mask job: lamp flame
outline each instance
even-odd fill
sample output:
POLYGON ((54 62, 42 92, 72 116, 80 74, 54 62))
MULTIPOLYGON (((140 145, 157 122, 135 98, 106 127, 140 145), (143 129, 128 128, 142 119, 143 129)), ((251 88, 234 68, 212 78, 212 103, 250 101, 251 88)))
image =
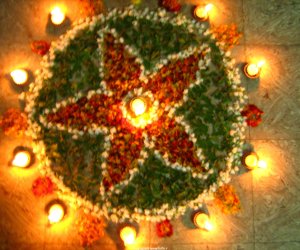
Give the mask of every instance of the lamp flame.
POLYGON ((65 19, 65 14, 60 7, 57 6, 53 8, 51 12, 51 20, 53 24, 58 25, 62 24, 65 19))
POLYGON ((267 164, 266 161, 262 160, 259 160, 257 164, 257 167, 262 169, 266 169, 267 168, 267 164))
POLYGON ((136 238, 136 232, 135 228, 134 228, 130 226, 126 226, 122 228, 120 232, 120 237, 123 241, 125 246, 128 245, 130 245, 134 243, 136 238))
POLYGON ((61 221, 64 216, 65 212, 63 206, 57 203, 54 203, 50 208, 48 212, 48 219, 51 225, 52 224, 57 223, 61 221))
POLYGON ((145 101, 141 98, 136 98, 131 101, 130 106, 131 110, 135 113, 136 116, 143 114, 146 110, 146 105, 145 101))
POLYGON ((26 83, 28 79, 28 74, 26 70, 22 69, 17 69, 13 70, 10 74, 15 84, 16 83, 17 85, 21 85, 26 83))
POLYGON ((208 12, 212 10, 213 6, 212 4, 207 4, 205 7, 205 11, 208 12))
POLYGON ((31 161, 31 156, 29 152, 25 151, 19 151, 14 157, 13 162, 12 160, 12 165, 16 167, 24 168, 28 167, 31 161))

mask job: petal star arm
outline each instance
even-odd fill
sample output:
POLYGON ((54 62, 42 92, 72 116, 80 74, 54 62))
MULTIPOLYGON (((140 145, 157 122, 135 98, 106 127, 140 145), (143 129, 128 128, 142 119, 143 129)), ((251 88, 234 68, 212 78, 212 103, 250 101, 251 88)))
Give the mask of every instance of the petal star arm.
POLYGON ((109 150, 107 159, 106 163, 107 167, 105 175, 104 173, 103 183, 106 189, 125 180, 125 179, 129 179, 129 171, 137 166, 137 160, 144 144, 141 134, 137 133, 134 134, 127 130, 123 128, 119 128, 115 134, 114 138, 111 142, 111 146, 109 150))
POLYGON ((164 66, 149 80, 147 84, 145 84, 144 88, 151 91, 154 95, 156 100, 159 100, 161 106, 164 108, 168 105, 172 106, 179 102, 183 100, 184 90, 188 88, 196 79, 196 73, 199 69, 198 63, 203 54, 199 53, 195 53, 184 59, 172 61, 168 64, 164 66))
POLYGON ((186 132, 184 127, 176 122, 175 119, 169 118, 168 117, 163 119, 148 126, 147 131, 149 137, 149 141, 152 141, 154 145, 154 149, 158 150, 160 154, 168 159, 171 164, 177 163, 184 168, 190 168, 192 172, 196 172, 198 173, 207 171, 203 167, 197 155, 197 151, 194 143, 190 140, 189 136, 186 132))
POLYGON ((121 115, 117 107, 118 101, 111 97, 101 94, 95 94, 89 99, 85 97, 80 98, 76 103, 72 103, 60 108, 57 112, 53 112, 47 115, 47 121, 54 124, 58 124, 62 125, 66 127, 66 129, 71 128, 82 130, 92 129, 94 123, 97 127, 104 126, 112 126, 122 119, 121 115))
POLYGON ((104 66, 105 70, 104 75, 105 75, 104 79, 106 82, 107 88, 115 92, 118 97, 124 97, 127 93, 140 85, 139 77, 142 71, 139 64, 136 61, 136 57, 132 56, 125 50, 125 46, 121 43, 117 43, 115 38, 111 34, 107 34, 104 39, 104 52, 105 50, 104 59, 104 66))

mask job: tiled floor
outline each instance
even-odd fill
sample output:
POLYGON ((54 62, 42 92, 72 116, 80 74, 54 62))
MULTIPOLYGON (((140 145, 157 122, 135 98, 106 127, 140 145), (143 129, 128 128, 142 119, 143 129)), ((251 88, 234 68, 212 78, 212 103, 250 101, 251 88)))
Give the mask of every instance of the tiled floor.
MULTIPOLYGON (((300 0, 211 0, 215 7, 211 23, 217 25, 223 23, 236 23, 244 35, 240 45, 233 50, 233 56, 239 63, 254 57, 264 58, 266 63, 259 83, 244 79, 249 92, 249 102, 254 103, 265 111, 262 126, 250 130, 248 138, 259 154, 263 156, 268 163, 269 168, 264 171, 249 172, 235 177, 232 182, 237 189, 243 206, 242 212, 235 216, 225 216, 212 205, 208 205, 215 227, 214 231, 208 233, 189 228, 187 216, 172 222, 174 226, 174 235, 166 240, 156 237, 154 224, 147 222, 141 223, 139 235, 136 243, 131 249, 146 249, 191 250, 202 249, 227 250, 231 249, 242 250, 296 250, 300 249, 300 99, 300 0)), ((0 249, 24 249, 33 250, 38 249, 65 250, 81 249, 74 222, 75 212, 71 212, 62 225, 50 228, 46 226, 44 206, 52 197, 41 199, 35 198, 31 192, 31 184, 38 174, 35 167, 28 171, 11 169, 7 166, 14 148, 20 141, 24 144, 29 143, 27 138, 16 138, 4 136, 1 132, 0 140, 0 249)), ((51 6, 55 1, 45 0, 0 0, 0 114, 10 107, 18 107, 18 91, 11 86, 7 74, 15 67, 24 67, 33 71, 39 68, 40 57, 32 53, 29 45, 31 41, 40 39, 55 40, 57 36, 46 31, 48 13, 51 6)), ((109 225, 105 237, 100 240, 91 248, 104 250, 121 249, 119 241, 116 237, 116 227, 109 225)), ((68 9, 68 16, 73 21, 85 15, 80 0, 65 0, 58 1, 73 7, 68 9)), ((104 0, 105 9, 126 6, 130 0, 104 0)), ((142 6, 157 7, 156 0, 144 0, 142 6)), ((185 5, 182 11, 190 16, 190 5, 185 5)), ((202 2, 197 0, 189 0, 185 2, 196 4, 202 2)))

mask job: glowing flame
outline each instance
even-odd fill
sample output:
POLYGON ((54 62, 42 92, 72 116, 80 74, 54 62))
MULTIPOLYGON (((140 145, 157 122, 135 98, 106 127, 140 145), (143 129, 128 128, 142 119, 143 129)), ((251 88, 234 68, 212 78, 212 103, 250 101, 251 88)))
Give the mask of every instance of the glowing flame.
POLYGON ((212 10, 213 6, 212 4, 208 4, 205 6, 197 6, 194 11, 194 15, 204 21, 208 19, 209 15, 209 12, 212 10))
POLYGON ((252 154, 247 155, 245 159, 245 163, 248 168, 252 169, 256 167, 257 167, 258 160, 258 156, 254 153, 250 153, 252 154))
POLYGON ((62 24, 65 19, 65 15, 61 8, 57 6, 53 8, 51 12, 51 20, 53 24, 58 25, 62 24))
POLYGON ((204 224, 203 228, 204 226, 204 230, 205 228, 207 231, 211 231, 213 229, 213 225, 212 224, 208 219, 204 224))
POLYGON ((256 64, 249 64, 246 69, 246 70, 248 74, 248 75, 253 76, 259 75, 258 74, 260 69, 259 68, 256 64))
POLYGON ((133 112, 134 112, 136 116, 143 114, 146 110, 146 105, 145 101, 141 98, 135 98, 135 100, 134 98, 130 104, 130 107, 133 112))
POLYGON ((266 61, 262 60, 257 63, 257 67, 260 68, 266 63, 264 62, 266 61))
POLYGON ((17 69, 13 71, 10 74, 13 80, 16 84, 21 85, 27 82, 28 78, 28 74, 26 70, 22 69, 17 69))
POLYGON ((26 151, 21 151, 17 153, 14 157, 13 162, 12 160, 12 165, 16 167, 24 168, 28 166, 29 166, 31 159, 30 153, 26 151))
POLYGON ((266 169, 267 168, 267 164, 266 161, 262 160, 259 160, 257 164, 257 167, 262 169, 266 169))
POLYGON ((56 223, 61 221, 63 217, 65 212, 64 211, 64 207, 63 209, 62 205, 58 204, 53 204, 50 208, 48 214, 48 219, 51 224, 56 223))
POLYGON ((123 228, 122 228, 120 232, 120 236, 123 241, 125 245, 130 245, 134 243, 136 238, 136 231, 133 227, 127 226, 123 228))
POLYGON ((212 4, 208 4, 205 6, 205 10, 207 13, 212 10, 213 6, 212 4))
POLYGON ((213 228, 213 226, 208 215, 202 212, 197 212, 195 215, 193 220, 195 225, 196 226, 201 229, 208 230, 206 231, 211 231, 213 228))
POLYGON ((265 62, 266 61, 262 60, 256 63, 250 63, 246 65, 244 70, 247 76, 251 78, 255 78, 259 77, 260 73, 262 68, 265 63, 265 62))

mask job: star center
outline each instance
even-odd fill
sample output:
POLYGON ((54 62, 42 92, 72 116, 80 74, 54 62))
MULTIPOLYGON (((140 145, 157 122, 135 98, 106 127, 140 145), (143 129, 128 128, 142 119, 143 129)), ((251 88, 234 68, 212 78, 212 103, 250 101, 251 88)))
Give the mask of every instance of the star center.
POLYGON ((137 116, 141 115, 146 112, 147 108, 147 104, 145 100, 143 99, 145 98, 140 97, 137 97, 133 98, 130 102, 130 108, 134 113, 137 116))
POLYGON ((124 119, 125 117, 133 127, 144 128, 148 125, 157 120, 160 115, 159 108, 159 102, 155 100, 150 90, 145 92, 141 89, 136 89, 130 92, 129 92, 127 96, 123 99, 121 108, 124 119))

